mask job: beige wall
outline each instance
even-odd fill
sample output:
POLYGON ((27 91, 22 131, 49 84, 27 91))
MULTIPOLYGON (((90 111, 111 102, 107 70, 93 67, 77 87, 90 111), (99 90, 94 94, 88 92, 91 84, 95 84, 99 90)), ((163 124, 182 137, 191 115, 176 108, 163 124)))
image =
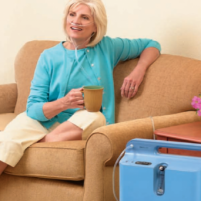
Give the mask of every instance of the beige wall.
MULTIPOLYGON (((107 35, 114 37, 118 37, 136 38, 143 37, 152 38, 159 41, 162 46, 162 53, 175 54, 195 58, 201 60, 201 15, 200 11, 201 5, 201 0, 163 0, 107 0, 103 0, 108 14, 108 30, 107 35)), ((62 30, 62 20, 64 8, 67 0, 52 1, 48 0, 10 0, 6 1, 0 0, 0 36, 1 40, 0 45, 0 84, 4 84, 14 82, 14 71, 13 67, 14 59, 21 46, 26 42, 32 40, 66 40, 62 30)))

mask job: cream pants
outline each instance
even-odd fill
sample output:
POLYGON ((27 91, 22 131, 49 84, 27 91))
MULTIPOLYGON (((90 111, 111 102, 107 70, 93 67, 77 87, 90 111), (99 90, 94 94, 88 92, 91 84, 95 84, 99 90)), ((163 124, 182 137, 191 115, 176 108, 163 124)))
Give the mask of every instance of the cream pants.
MULTIPOLYGON (((20 114, 12 121, 7 125, 4 131, 0 132, 0 161, 1 161, 13 167, 16 165, 23 155, 26 148, 40 140, 47 134, 49 133, 59 125, 59 123, 55 123, 50 129, 47 129, 41 125, 41 123, 27 116, 25 112, 20 114)), ((105 118, 101 112, 88 112, 85 110, 79 110, 67 121, 69 121, 79 127, 83 130, 82 139, 86 139, 91 132, 95 129, 102 126, 106 125, 106 121, 105 118)))

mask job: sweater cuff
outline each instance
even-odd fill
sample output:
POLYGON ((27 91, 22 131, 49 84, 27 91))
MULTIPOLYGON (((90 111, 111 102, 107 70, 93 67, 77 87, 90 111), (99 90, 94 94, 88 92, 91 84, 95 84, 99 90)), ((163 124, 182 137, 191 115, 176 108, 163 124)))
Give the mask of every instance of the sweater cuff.
POLYGON ((161 46, 158 42, 154 41, 151 41, 146 47, 146 48, 153 47, 159 50, 160 53, 161 51, 161 46))
POLYGON ((42 102, 38 103, 33 103, 35 104, 31 106, 27 109, 26 113, 27 111, 27 116, 28 116, 36 120, 41 121, 49 121, 49 119, 45 117, 43 110, 43 105, 46 103, 41 103, 42 102))

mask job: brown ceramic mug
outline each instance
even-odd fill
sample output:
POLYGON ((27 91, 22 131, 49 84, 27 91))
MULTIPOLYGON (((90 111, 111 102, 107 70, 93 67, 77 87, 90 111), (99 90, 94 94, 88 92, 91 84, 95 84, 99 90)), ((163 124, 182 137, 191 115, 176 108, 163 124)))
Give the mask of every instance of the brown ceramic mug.
POLYGON ((84 94, 84 104, 87 111, 92 112, 96 112, 100 111, 102 103, 102 101, 103 87, 101 86, 97 86, 93 85, 95 86, 84 86, 82 91, 84 94))

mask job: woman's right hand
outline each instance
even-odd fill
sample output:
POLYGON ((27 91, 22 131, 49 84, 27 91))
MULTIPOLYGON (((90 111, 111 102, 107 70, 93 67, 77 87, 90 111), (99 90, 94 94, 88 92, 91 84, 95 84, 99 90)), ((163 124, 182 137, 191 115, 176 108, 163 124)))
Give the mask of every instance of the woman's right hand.
POLYGON ((65 96, 61 99, 61 101, 63 105, 64 110, 69 109, 78 108, 83 109, 84 107, 84 100, 82 94, 82 89, 84 88, 79 88, 77 89, 73 89, 65 96))

